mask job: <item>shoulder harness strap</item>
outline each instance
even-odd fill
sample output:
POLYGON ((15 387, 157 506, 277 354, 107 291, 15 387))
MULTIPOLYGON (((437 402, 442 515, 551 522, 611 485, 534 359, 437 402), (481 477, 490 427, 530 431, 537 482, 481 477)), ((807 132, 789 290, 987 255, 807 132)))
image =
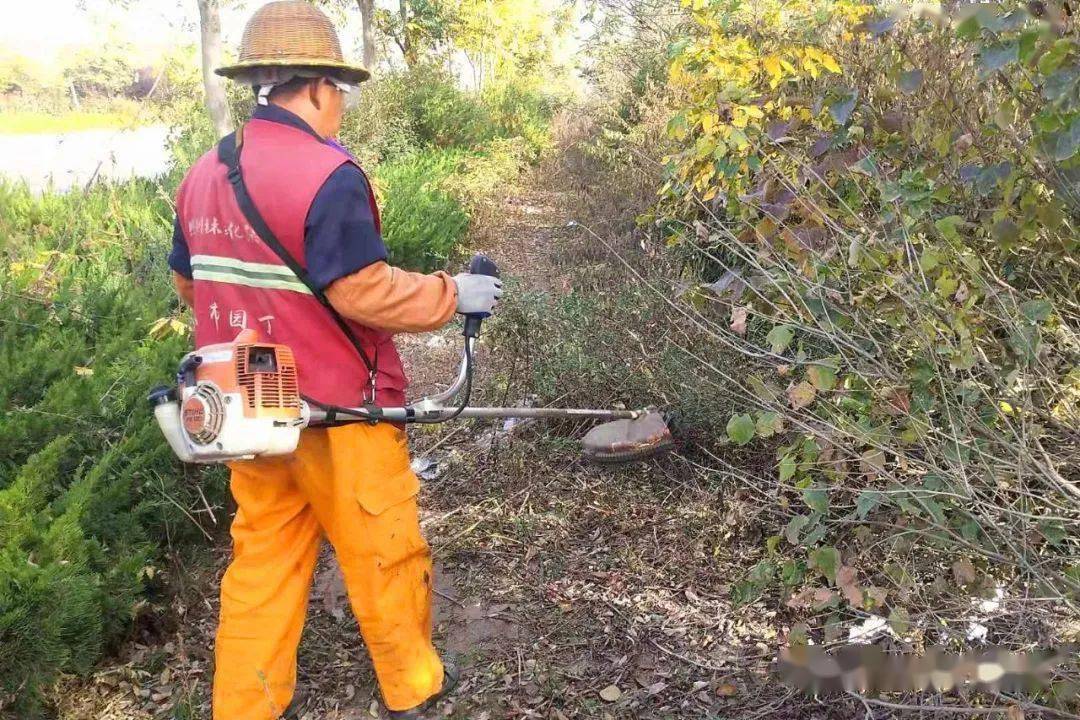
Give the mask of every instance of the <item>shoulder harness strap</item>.
POLYGON ((240 209, 256 234, 290 269, 326 310, 357 352, 369 373, 370 391, 370 401, 374 404, 378 354, 378 348, 376 344, 374 361, 370 358, 348 323, 332 305, 322 290, 316 287, 306 270, 288 251, 270 229, 252 199, 244 181, 240 166, 243 138, 243 125, 236 132, 226 136, 218 143, 218 159, 228 168, 228 177, 240 209))

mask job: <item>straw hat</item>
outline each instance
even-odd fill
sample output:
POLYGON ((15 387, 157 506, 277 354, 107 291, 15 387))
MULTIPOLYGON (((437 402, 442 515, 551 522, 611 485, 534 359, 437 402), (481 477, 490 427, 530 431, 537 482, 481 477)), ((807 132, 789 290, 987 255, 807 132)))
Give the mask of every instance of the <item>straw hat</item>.
POLYGON ((345 63, 336 30, 328 17, 306 0, 278 0, 266 4, 253 15, 246 25, 242 38, 238 63, 215 70, 217 74, 234 79, 248 75, 254 70, 262 68, 300 68, 308 70, 324 70, 346 82, 356 84, 368 79, 371 74, 364 67, 345 63))

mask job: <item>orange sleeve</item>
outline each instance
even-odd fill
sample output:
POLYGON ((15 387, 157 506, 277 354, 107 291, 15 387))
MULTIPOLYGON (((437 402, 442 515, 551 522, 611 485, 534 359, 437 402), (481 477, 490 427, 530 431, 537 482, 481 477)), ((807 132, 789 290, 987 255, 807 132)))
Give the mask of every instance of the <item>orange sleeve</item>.
POLYGON ((179 297, 190 307, 194 307, 194 281, 174 271, 173 276, 174 286, 179 297))
POLYGON ((431 274, 412 273, 391 266, 385 262, 377 262, 332 283, 325 291, 332 306, 345 317, 369 327, 389 332, 423 332, 438 329, 447 323, 454 314, 457 303, 457 288, 451 277, 442 271, 431 274))

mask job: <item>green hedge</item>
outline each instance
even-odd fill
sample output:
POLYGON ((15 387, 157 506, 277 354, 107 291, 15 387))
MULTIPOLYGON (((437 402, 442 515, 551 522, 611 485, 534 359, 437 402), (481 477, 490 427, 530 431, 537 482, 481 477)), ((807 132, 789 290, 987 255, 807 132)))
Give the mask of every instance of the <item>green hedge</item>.
POLYGON ((458 171, 466 154, 459 151, 431 150, 411 154, 399 160, 383 164, 376 169, 375 178, 380 191, 384 238, 392 264, 414 270, 428 271, 445 266, 452 252, 463 238, 468 227, 469 216, 462 204, 452 193, 453 177, 458 171))
POLYGON ((422 65, 411 69, 387 73, 361 87, 363 95, 356 109, 346 115, 340 137, 368 166, 380 162, 395 162, 416 149, 449 148, 481 151, 494 141, 512 139, 526 144, 534 157, 549 144, 548 129, 558 102, 556 97, 533 84, 517 81, 509 81, 490 86, 478 92, 463 90, 445 70, 436 66, 422 65))
MULTIPOLYGON (((179 548, 203 536, 184 511, 201 505, 194 482, 186 481, 163 441, 144 399, 149 388, 168 379, 189 341, 182 333, 149 333, 156 320, 174 312, 175 302, 164 267, 171 210, 158 186, 140 182, 96 189, 87 195, 33 197, 23 189, 0 187, 0 252, 5 256, 0 271, 0 504, 0 680, 0 707, 29 717, 39 710, 39 692, 61 672, 85 672, 129 630, 140 598, 161 589, 153 581, 164 544, 179 548)), ((224 494, 223 483, 205 482, 212 503, 224 494)))

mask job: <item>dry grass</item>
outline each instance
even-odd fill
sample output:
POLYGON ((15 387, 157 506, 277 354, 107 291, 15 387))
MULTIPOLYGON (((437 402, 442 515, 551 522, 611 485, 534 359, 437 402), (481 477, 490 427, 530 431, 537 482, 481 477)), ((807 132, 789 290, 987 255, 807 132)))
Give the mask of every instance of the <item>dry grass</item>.
MULTIPOLYGON (((955 716, 949 711, 979 705, 976 714, 1005 717, 1009 700, 982 696, 893 699, 894 708, 875 700, 803 697, 780 684, 768 670, 796 617, 762 602, 735 607, 730 589, 761 556, 764 537, 783 515, 784 493, 771 478, 772 448, 740 455, 721 445, 696 444, 657 462, 604 471, 579 462, 573 437, 581 428, 521 426, 514 433, 494 433, 489 426, 460 424, 413 434, 414 454, 438 460, 441 474, 422 491, 423 525, 437 559, 437 644, 463 657, 465 670, 461 689, 439 709, 443 717, 477 720, 509 718, 870 718, 955 716), (913 710, 904 703, 929 703, 935 707, 913 710)), ((621 267, 594 247, 582 248, 587 235, 566 226, 570 220, 588 224, 603 212, 621 252, 637 246, 629 221, 605 204, 598 184, 573 185, 565 178, 583 169, 547 165, 504 202, 471 249, 489 252, 523 288, 542 290, 548 299, 611 289, 621 267)), ((90 683, 64 684, 62 717, 113 720, 156 717, 207 718, 216 581, 225 553, 221 551, 218 571, 204 573, 172 607, 177 628, 149 645, 131 644, 115 664, 102 669, 90 683)), ((378 707, 371 669, 328 553, 319 568, 300 657, 300 684, 310 699, 307 718, 341 720, 377 717, 378 707)), ((449 376, 457 348, 457 333, 449 328, 435 338, 409 338, 403 350, 415 381, 413 395, 433 389, 449 376)), ((482 358, 479 398, 513 403, 529 388, 528 359, 505 343, 482 358)), ((633 363, 647 348, 626 350, 633 363)), ((648 264, 641 250, 630 262, 648 264)))

